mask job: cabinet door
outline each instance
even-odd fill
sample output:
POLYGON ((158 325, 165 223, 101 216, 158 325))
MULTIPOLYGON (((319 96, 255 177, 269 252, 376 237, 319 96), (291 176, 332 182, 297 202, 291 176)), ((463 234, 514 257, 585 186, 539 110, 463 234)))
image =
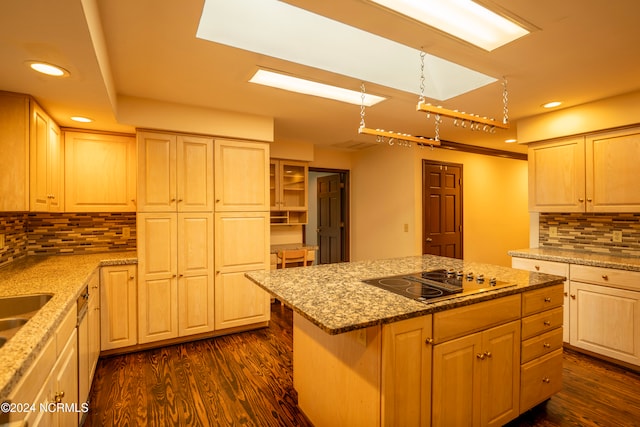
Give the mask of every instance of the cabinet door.
POLYGON ((267 180, 269 167, 269 145, 264 143, 236 141, 215 140, 215 210, 220 212, 227 211, 269 211, 269 189, 267 180))
POLYGON ((571 317, 570 343, 574 346, 636 365, 640 365, 640 328, 638 320, 640 316, 640 292, 631 291, 571 281, 570 285, 571 303, 570 313, 571 317))
POLYGON ((107 266, 101 268, 100 289, 100 347, 103 351, 137 344, 137 300, 136 265, 123 265, 121 266, 107 266))
POLYGON ((308 204, 307 200, 308 174, 308 164, 305 162, 298 162, 282 160, 279 162, 280 184, 280 201, 279 210, 307 210, 308 204))
POLYGON ((138 343, 144 343, 172 338, 178 336, 178 304, 177 281, 177 214, 167 213, 152 213, 148 214, 138 214, 137 224, 138 236, 138 266, 139 270, 138 291, 138 343))
POLYGON ((431 422, 431 373, 432 347, 429 342, 432 338, 432 315, 420 317, 392 323, 383 326, 382 349, 382 425, 411 426, 429 426, 431 422))
POLYGON ((47 178, 48 184, 48 191, 50 195, 49 206, 49 211, 58 212, 64 211, 64 142, 61 136, 60 130, 56 123, 49 119, 49 128, 48 151, 49 149, 47 178))
POLYGON ((482 343, 481 334, 477 333, 437 345, 433 347, 432 422, 433 427, 468 426, 475 425, 474 420, 480 419, 480 403, 479 398, 481 391, 480 374, 480 359, 476 356, 481 354, 482 343))
POLYGON ((551 143, 536 144, 529 147, 528 154, 529 176, 529 210, 539 212, 585 212, 585 158, 584 137, 577 137, 551 143))
POLYGON ((65 132, 65 205, 67 211, 78 212, 109 212, 136 211, 136 143, 134 137, 116 135, 73 132, 65 132))
POLYGON ((216 269, 215 278, 215 329, 221 329, 268 321, 270 317, 270 299, 268 294, 254 283, 244 276, 245 271, 269 268, 269 216, 267 212, 258 212, 254 213, 216 213, 215 236, 216 269))
POLYGON ((214 181, 213 138, 179 135, 177 139, 177 163, 176 167, 177 179, 177 187, 176 194, 178 212, 213 212, 213 201, 214 193, 213 189, 214 181))
POLYGON ((213 240, 213 213, 180 213, 178 217, 178 286, 179 318, 178 335, 182 336, 213 331, 214 323, 213 240))
POLYGON ((586 164, 587 176, 586 180, 587 210, 594 212, 640 212, 640 187, 637 182, 638 172, 638 159, 640 159, 640 129, 613 132, 587 137, 586 150, 586 164))
POLYGON ((29 210, 29 111, 30 99, 27 95, 0 91, 0 139, 2 147, 2 156, 0 156, 0 211, 21 212, 29 210))
POLYGON ((481 426, 502 426, 519 415, 520 369, 520 320, 503 325, 493 328, 482 333, 482 350, 485 358, 481 360, 482 377, 481 408, 481 426))
MULTIPOLYGON (((87 318, 88 323, 89 367, 89 385, 92 382, 100 353, 101 345, 101 335, 100 302, 100 294, 98 292, 90 297, 87 318)), ((131 317, 135 320, 135 311, 131 317)), ((135 333, 132 334, 135 338, 135 333)))
POLYGON ((176 185, 176 136, 168 134, 143 132, 137 135, 138 147, 138 212, 163 212, 176 211, 177 202, 176 185))
POLYGON ((63 188, 64 183, 61 141, 59 128, 52 120, 34 101, 31 107, 30 140, 30 211, 63 211, 63 188))
MULTIPOLYGON (((53 392, 52 397, 54 402, 58 402, 67 405, 78 404, 78 372, 77 337, 75 329, 74 329, 62 352, 59 356, 55 366, 52 371, 53 383, 53 392)), ((60 426, 73 426, 78 424, 78 413, 69 409, 68 411, 56 411, 54 415, 55 420, 53 425, 60 426)))

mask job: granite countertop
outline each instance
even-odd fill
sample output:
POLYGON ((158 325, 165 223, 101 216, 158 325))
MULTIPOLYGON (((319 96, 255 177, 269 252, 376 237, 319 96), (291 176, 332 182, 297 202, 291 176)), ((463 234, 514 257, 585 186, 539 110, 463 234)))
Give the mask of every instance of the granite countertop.
POLYGON ((275 270, 250 271, 245 275, 275 297, 291 307, 295 311, 329 334, 338 334, 353 330, 419 316, 525 291, 563 283, 564 277, 531 272, 503 267, 429 255, 380 260, 331 264, 275 270), (449 268, 480 274, 513 284, 513 286, 500 288, 473 295, 453 297, 424 304, 362 282, 365 279, 431 270, 440 268, 449 268))
POLYGON ((10 339, 0 349, 0 401, 5 400, 19 380, 32 364, 48 340, 54 333, 66 314, 75 306, 76 301, 93 272, 100 266, 130 264, 137 263, 136 251, 126 252, 60 256, 30 256, 13 262, 7 266, 0 268, 0 297, 42 293, 54 294, 51 300, 41 309, 10 339))
POLYGON ((631 271, 640 271, 640 258, 628 256, 621 256, 599 253, 590 253, 563 249, 547 248, 532 248, 528 249, 511 250, 507 252, 510 256, 516 257, 568 263, 589 266, 609 268, 631 271))

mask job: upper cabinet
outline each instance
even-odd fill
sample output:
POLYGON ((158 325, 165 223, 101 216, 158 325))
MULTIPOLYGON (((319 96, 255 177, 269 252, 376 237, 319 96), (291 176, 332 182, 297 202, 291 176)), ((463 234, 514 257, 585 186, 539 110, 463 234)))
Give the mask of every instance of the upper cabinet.
POLYGON ((206 137, 145 132, 140 132, 138 136, 138 212, 205 212, 213 210, 213 139, 206 137))
POLYGON ((34 102, 31 102, 31 110, 29 142, 30 158, 30 211, 49 211, 60 212, 64 210, 64 150, 60 130, 56 123, 34 102))
POLYGON ((111 212, 136 211, 136 144, 135 137, 118 135, 74 132, 64 132, 65 148, 65 210, 71 212, 97 212, 104 211, 111 212))
POLYGON ((272 159, 270 165, 270 209, 272 213, 271 220, 272 224, 307 224, 308 198, 308 162, 272 159))
POLYGON ((548 142, 532 144, 529 148, 529 210, 536 212, 640 212, 640 188, 635 183, 636 160, 640 157, 640 129, 635 128, 564 139, 548 142))
POLYGON ((266 180, 269 161, 269 143, 239 141, 215 140, 215 212, 238 212, 242 211, 259 212, 265 212, 269 210, 269 193, 266 180))
POLYGON ((0 91, 0 149, 2 153, 0 157, 0 211, 29 211, 29 146, 30 98, 26 95, 0 91))

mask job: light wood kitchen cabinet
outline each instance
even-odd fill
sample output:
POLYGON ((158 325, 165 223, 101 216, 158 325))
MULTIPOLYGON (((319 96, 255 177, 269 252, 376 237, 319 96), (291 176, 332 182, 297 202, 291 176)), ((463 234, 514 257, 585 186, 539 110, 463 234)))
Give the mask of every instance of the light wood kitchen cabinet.
POLYGON ((529 271, 564 276, 566 279, 563 286, 563 326, 562 333, 563 341, 568 343, 570 338, 569 336, 570 330, 570 315, 569 292, 569 264, 560 262, 513 257, 512 260, 512 268, 521 269, 529 271))
POLYGON ((579 265, 571 265, 570 299, 571 309, 571 333, 570 342, 572 346, 593 352, 640 367, 640 273, 579 265))
POLYGON ((30 155, 30 178, 29 182, 30 190, 30 211, 45 211, 60 212, 64 210, 64 146, 59 127, 38 104, 32 101, 31 106, 30 133, 29 137, 30 141, 29 149, 30 155))
MULTIPOLYGON (((86 309, 86 315, 78 314, 81 319, 77 327, 78 341, 78 383, 79 403, 83 403, 88 402, 92 382, 100 351, 100 315, 99 311, 100 297, 100 271, 96 270, 91 276, 87 284, 86 295, 87 300, 86 309)), ((81 421, 83 413, 79 413, 79 421, 81 421)))
MULTIPOLYGON (((103 351, 130 346, 137 344, 137 300, 136 265, 119 265, 117 266, 106 266, 101 268, 100 277, 100 286, 99 335, 100 339, 99 348, 103 351)), ((92 321, 89 321, 90 328, 94 328, 92 321)))
POLYGON ((521 372, 520 413, 525 411, 547 399, 560 390, 562 386, 562 326, 563 318, 562 307, 564 300, 564 284, 535 290, 522 293, 521 372))
POLYGON ((267 180, 267 173, 269 165, 269 145, 265 143, 240 141, 215 140, 215 212, 244 211, 269 211, 269 194, 267 180))
POLYGON ((134 212, 136 208, 136 137, 110 134, 75 132, 64 132, 65 152, 65 210, 69 212, 134 212))
POLYGON ((137 215, 139 272, 138 289, 138 343, 146 343, 199 333, 212 331, 214 326, 213 319, 214 302, 213 297, 213 213, 146 213, 137 215))
POLYGON ((2 156, 0 156, 0 211, 29 211, 29 147, 30 97, 22 94, 0 91, 0 146, 2 150, 2 156))
POLYGON ((215 214, 215 326, 217 330, 248 325, 263 322, 267 322, 270 318, 270 297, 266 292, 250 280, 244 276, 245 271, 269 269, 269 217, 268 212, 222 212, 215 214))
POLYGON ((520 380, 519 376, 520 354, 520 321, 514 321, 437 345, 433 349, 433 405, 432 409, 433 419, 432 426, 470 425, 501 426, 519 415, 519 394, 520 380))
POLYGON ((640 187, 636 184, 637 167, 636 160, 640 155, 640 129, 634 128, 587 135, 548 142, 531 144, 528 151, 529 167, 529 210, 540 212, 640 212, 640 187))
POLYGON ((69 406, 73 404, 78 405, 78 355, 76 322, 77 312, 75 306, 67 313, 55 333, 46 344, 31 367, 24 375, 9 397, 9 401, 21 404, 33 404, 34 411, 10 414, 10 422, 23 420, 24 425, 33 426, 62 427, 78 425, 78 414, 73 411, 40 411, 40 405, 46 406, 61 403, 69 406))
POLYGON ((382 329, 382 350, 381 409, 381 425, 392 426, 429 426, 431 422, 431 407, 432 314, 384 325, 382 329))
POLYGON ((271 159, 270 166, 270 197, 271 223, 287 225, 290 224, 306 224, 308 216, 308 163, 297 161, 271 159))
POLYGON ((137 136, 138 144, 138 212, 204 212, 213 211, 213 179, 214 174, 213 163, 213 139, 208 137, 148 132, 139 132, 137 136))

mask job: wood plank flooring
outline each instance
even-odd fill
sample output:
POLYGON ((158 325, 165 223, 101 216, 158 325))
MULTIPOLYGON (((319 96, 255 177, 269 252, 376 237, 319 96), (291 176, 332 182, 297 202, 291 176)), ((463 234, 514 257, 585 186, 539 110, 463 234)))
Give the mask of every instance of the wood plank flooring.
MULTIPOLYGON (((272 306, 272 321, 269 328, 120 356, 100 359, 92 388, 90 410, 84 426, 236 426, 310 426, 311 424, 296 406, 292 378, 292 312, 278 303, 272 306)), ((640 375, 608 363, 566 350, 564 358, 564 389, 547 401, 508 424, 509 427, 602 426, 640 426, 640 375)))

